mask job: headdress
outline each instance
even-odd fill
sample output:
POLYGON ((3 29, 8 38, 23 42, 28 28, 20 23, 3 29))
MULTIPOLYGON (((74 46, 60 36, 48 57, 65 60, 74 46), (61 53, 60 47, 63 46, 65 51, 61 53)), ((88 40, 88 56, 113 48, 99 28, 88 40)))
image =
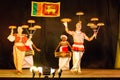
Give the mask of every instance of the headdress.
POLYGON ((62 37, 65 37, 67 40, 67 36, 65 35, 61 35, 60 37, 62 40, 62 37))

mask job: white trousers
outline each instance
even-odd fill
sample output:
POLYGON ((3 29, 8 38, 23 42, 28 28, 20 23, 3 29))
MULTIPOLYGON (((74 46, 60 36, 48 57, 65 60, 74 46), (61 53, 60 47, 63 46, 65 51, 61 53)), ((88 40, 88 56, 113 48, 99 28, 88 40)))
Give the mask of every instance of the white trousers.
POLYGON ((23 63, 22 68, 28 68, 32 67, 34 62, 33 61, 33 56, 25 56, 23 63))
POLYGON ((73 59, 73 65, 72 69, 81 70, 81 61, 83 54, 83 52, 77 51, 73 51, 73 56, 72 61, 73 59))
POLYGON ((64 58, 60 57, 59 60, 59 69, 65 70, 69 70, 69 65, 70 67, 69 63, 71 59, 72 58, 66 57, 64 58))

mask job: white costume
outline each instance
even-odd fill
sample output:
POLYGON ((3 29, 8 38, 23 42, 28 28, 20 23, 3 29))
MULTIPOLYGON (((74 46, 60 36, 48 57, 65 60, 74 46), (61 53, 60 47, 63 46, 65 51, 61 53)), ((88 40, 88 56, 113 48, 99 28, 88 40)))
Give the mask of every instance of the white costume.
MULTIPOLYGON (((71 58, 69 57, 60 57, 59 60, 59 69, 64 70, 69 70, 70 66, 69 68, 69 63, 71 58)), ((60 48, 60 52, 62 52, 62 48, 65 47, 69 47, 67 46, 61 46, 60 48)))
POLYGON ((73 66, 71 70, 72 72, 72 70, 75 71, 81 72, 81 59, 83 55, 84 51, 84 47, 83 43, 84 45, 85 34, 83 32, 79 31, 69 31, 69 35, 70 33, 73 37, 74 43, 72 46, 73 54, 73 59, 72 57, 73 61, 73 66))
MULTIPOLYGON (((71 59, 71 57, 59 57, 59 67, 58 72, 61 70, 69 70, 70 67, 68 66, 70 66, 69 63, 71 59)), ((60 52, 66 52, 64 53, 68 52, 68 43, 67 45, 61 45, 59 49, 60 52)), ((67 41, 67 36, 65 35, 61 35, 60 39, 61 38, 62 40, 62 37, 65 37, 67 41)), ((66 41, 61 41, 62 44, 65 44, 69 42, 66 41)))
MULTIPOLYGON (((34 63, 33 62, 33 55, 29 55, 31 56, 25 56, 23 64, 23 68, 28 68, 32 67, 34 63)), ((30 40, 32 39, 28 39, 25 45, 30 47, 31 50, 33 50, 32 46, 33 42, 30 40)))
POLYGON ((90 38, 86 36, 86 34, 81 31, 82 27, 82 23, 80 20, 76 25, 76 31, 69 31, 67 26, 67 22, 64 23, 66 32, 71 35, 72 35, 74 43, 72 46, 73 54, 73 66, 71 70, 71 71, 75 72, 73 71, 77 72, 75 71, 80 72, 81 72, 81 59, 83 55, 85 49, 84 48, 84 39, 88 40, 89 41, 93 40, 93 39, 96 35, 96 33, 92 34, 94 35, 90 37, 90 38))

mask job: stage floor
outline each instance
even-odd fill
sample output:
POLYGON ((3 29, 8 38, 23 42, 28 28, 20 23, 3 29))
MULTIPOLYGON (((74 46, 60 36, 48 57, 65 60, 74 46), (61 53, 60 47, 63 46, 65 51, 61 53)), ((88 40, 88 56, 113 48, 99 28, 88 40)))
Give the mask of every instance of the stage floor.
MULTIPOLYGON (((82 73, 73 73, 69 71, 63 71, 62 73, 61 78, 120 78, 120 70, 112 69, 82 69, 82 73)), ((23 70, 23 74, 18 74, 20 75, 16 74, 15 70, 8 69, 10 70, 0 70, 0 78, 32 78, 33 75, 32 74, 29 69, 27 69, 23 70)), ((39 78, 39 75, 36 73, 34 78, 39 78)), ((57 77, 59 76, 57 72, 56 71, 55 78, 59 78, 57 77)), ((46 75, 41 75, 40 79, 41 78, 44 78, 45 76, 46 75)), ((47 76, 50 77, 52 77, 52 75, 47 76)))

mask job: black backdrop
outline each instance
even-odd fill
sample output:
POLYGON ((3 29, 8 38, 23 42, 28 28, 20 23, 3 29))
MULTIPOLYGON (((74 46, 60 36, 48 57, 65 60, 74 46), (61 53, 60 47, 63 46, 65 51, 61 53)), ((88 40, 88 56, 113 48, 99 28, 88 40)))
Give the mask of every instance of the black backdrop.
POLYGON ((12 57, 12 49, 13 43, 12 43, 7 40, 7 36, 9 35, 10 31, 8 28, 10 25, 14 25, 18 26, 24 24, 26 24, 28 19, 33 19, 37 22, 35 23, 38 24, 42 26, 42 29, 36 31, 36 32, 33 37, 33 41, 36 46, 42 50, 40 53, 36 51, 35 50, 36 53, 34 57, 34 61, 36 66, 45 66, 58 67, 58 58, 55 58, 53 53, 60 40, 60 34, 64 34, 68 35, 68 40, 71 44, 73 43, 72 38, 71 36, 65 33, 63 24, 60 21, 61 18, 67 17, 72 19, 72 21, 69 25, 69 29, 71 30, 75 30, 75 24, 78 20, 78 16, 75 16, 76 12, 82 11, 86 14, 80 18, 83 22, 83 31, 89 36, 91 36, 93 32, 90 28, 86 26, 92 17, 97 17, 101 20, 100 21, 105 23, 105 26, 101 27, 98 34, 97 38, 90 42, 85 41, 85 48, 86 50, 82 59, 82 68, 114 68, 115 59, 116 53, 116 48, 118 36, 119 24, 119 0, 35 0, 38 1, 59 2, 61 2, 61 6, 60 17, 50 17, 52 18, 46 17, 31 17, 31 0, 1 0, 0 3, 0 52, 0 68, 3 69, 7 69, 14 68, 12 57))

